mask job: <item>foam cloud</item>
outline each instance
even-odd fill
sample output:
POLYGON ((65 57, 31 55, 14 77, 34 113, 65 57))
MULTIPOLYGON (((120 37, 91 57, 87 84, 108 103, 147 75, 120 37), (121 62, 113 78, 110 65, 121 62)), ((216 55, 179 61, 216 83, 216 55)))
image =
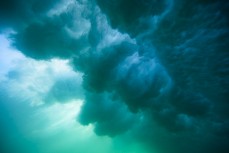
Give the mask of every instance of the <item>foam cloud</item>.
POLYGON ((17 97, 19 101, 27 101, 31 105, 38 105, 46 103, 60 102, 64 102, 69 101, 75 99, 83 99, 83 90, 81 86, 82 80, 82 74, 78 72, 78 73, 74 72, 68 65, 68 61, 66 60, 53 59, 50 61, 35 61, 37 60, 27 58, 20 53, 14 50, 10 50, 6 43, 6 46, 0 55, 5 55, 5 57, 13 55, 12 58, 5 59, 7 64, 11 66, 6 69, 6 70, 2 72, 0 83, 3 91, 8 94, 13 93, 14 97, 17 97))
POLYGON ((118 28, 120 31, 124 32, 128 32, 131 36, 135 36, 145 32, 146 29, 148 29, 152 28, 152 22, 158 18, 165 13, 170 4, 171 5, 169 0, 164 0, 160 1, 156 0, 146 0, 142 1, 132 0, 119 0, 115 1, 97 0, 97 3, 101 9, 108 17, 112 27, 114 28, 118 28))
POLYGON ((136 115, 132 114, 124 104, 117 99, 115 99, 114 95, 110 93, 105 93, 97 94, 87 93, 86 96, 86 103, 83 105, 79 119, 81 123, 86 125, 90 123, 95 123, 95 132, 100 135, 105 135, 107 134, 111 136, 115 136, 116 135, 124 132, 128 130, 130 130, 137 118, 136 115))
POLYGON ((52 8, 56 6, 61 0, 59 1, 60 0, 43 1, 35 0, 23 1, 25 0, 20 1, 16 0, 4 0, 0 2, 1 4, 0 12, 1 24, 1 28, 6 28, 9 26, 11 26, 17 29, 21 28, 28 24, 29 23, 41 17, 45 16, 46 13, 52 8))

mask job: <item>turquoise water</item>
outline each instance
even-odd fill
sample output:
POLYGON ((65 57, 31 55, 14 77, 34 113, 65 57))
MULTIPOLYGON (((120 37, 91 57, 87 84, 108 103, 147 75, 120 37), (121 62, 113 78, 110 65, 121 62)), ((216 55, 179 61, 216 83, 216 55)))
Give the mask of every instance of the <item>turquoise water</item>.
POLYGON ((86 0, 1 0, 0 5, 0 153, 185 153, 229 153, 229 116, 228 112, 229 78, 229 38, 229 18, 228 14, 229 4, 226 0, 129 0, 86 0))

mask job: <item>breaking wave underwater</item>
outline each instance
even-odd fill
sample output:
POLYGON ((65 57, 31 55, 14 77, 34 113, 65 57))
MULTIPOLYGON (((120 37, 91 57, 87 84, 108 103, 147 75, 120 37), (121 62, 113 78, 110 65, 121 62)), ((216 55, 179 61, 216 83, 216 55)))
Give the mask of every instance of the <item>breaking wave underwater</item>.
MULTIPOLYGON (((70 61, 70 65, 74 70, 82 74, 82 89, 74 88, 74 77, 67 78, 68 82, 58 82, 50 92, 52 97, 63 103, 70 99, 78 99, 83 97, 84 101, 77 119, 82 125, 93 125, 94 131, 98 136, 108 136, 112 138, 126 136, 127 141, 132 140, 140 142, 149 148, 149 152, 168 153, 227 153, 229 149, 229 60, 229 12, 228 14, 229 4, 226 0, 140 0, 49 0, 20 0, 2 0, 0 4, 0 30, 3 34, 8 28, 14 30, 8 36, 13 46, 27 57, 40 61, 49 61, 56 58, 70 61), (78 92, 64 92, 67 88, 78 92)), ((5 95, 1 90, 0 101, 4 101, 5 95)), ((43 101, 49 104, 50 96, 43 101)))

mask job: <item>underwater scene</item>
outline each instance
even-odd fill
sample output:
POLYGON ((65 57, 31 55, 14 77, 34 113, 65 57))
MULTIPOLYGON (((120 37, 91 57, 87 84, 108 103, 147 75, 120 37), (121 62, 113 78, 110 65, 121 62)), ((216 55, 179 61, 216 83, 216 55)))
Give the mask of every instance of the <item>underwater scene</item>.
POLYGON ((229 1, 225 0, 0 0, 0 153, 229 153, 229 1))

